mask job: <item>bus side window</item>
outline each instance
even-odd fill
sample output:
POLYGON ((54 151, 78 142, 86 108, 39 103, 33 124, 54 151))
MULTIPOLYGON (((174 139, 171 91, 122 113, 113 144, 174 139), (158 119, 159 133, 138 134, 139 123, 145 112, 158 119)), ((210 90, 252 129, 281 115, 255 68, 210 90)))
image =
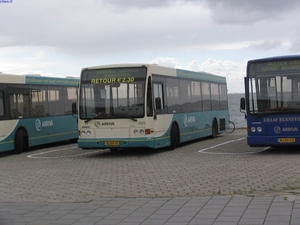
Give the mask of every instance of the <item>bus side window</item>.
POLYGON ((23 105, 23 99, 22 95, 15 94, 11 94, 9 95, 10 107, 10 114, 12 119, 16 119, 17 118, 22 117, 22 113, 18 110, 21 110, 23 105))
POLYGON ((155 104, 155 108, 158 110, 164 109, 163 92, 163 84, 159 83, 154 83, 154 94, 155 104))
POLYGON ((65 91, 65 95, 66 95, 64 100, 65 112, 66 115, 72 114, 72 104, 77 101, 77 89, 74 87, 67 87, 65 91))
POLYGON ((207 82, 201 82, 202 97, 203 111, 210 111, 211 109, 211 96, 210 92, 211 92, 210 88, 210 84, 207 82))
POLYGON ((49 111, 50 116, 63 115, 65 114, 64 103, 64 98, 63 87, 52 87, 50 88, 52 89, 48 88, 48 93, 49 111))
POLYGON ((160 110, 162 107, 161 102, 161 98, 160 97, 156 97, 155 99, 155 103, 156 109, 160 110))

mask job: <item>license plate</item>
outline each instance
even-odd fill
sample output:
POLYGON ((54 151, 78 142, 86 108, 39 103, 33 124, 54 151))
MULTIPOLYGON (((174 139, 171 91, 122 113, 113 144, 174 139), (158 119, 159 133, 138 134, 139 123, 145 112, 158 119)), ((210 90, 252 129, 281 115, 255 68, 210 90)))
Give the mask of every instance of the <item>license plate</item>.
POLYGON ((105 144, 107 146, 119 146, 120 145, 119 141, 106 141, 105 144))
POLYGON ((279 138, 278 141, 280 143, 295 143, 296 141, 296 139, 294 138, 279 138))

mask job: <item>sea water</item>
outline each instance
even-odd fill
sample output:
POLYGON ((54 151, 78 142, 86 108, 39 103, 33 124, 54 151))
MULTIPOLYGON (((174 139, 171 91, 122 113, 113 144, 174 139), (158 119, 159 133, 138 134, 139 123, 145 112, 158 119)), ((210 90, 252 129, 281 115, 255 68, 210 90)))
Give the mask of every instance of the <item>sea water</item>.
POLYGON ((229 107, 230 121, 232 121, 235 125, 236 128, 244 128, 246 127, 246 123, 245 114, 241 112, 240 111, 240 100, 243 96, 244 98, 244 93, 236 93, 232 94, 228 94, 228 103, 229 107))

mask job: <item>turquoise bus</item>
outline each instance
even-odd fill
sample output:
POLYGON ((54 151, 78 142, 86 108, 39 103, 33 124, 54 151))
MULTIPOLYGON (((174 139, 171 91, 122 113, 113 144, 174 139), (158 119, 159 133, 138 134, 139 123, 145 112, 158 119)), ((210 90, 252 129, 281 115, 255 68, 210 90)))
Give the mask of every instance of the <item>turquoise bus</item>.
MULTIPOLYGON (((202 72, 196 72, 179 69, 164 67, 152 64, 119 64, 93 67, 89 68, 83 68, 80 76, 78 117, 79 133, 78 146, 83 149, 109 149, 113 151, 123 148, 166 148, 173 149, 181 143, 209 136, 216 137, 218 133, 224 132, 228 127, 229 119, 226 78, 202 72)), ((78 110, 74 104, 73 111, 78 110)))
POLYGON ((77 117, 72 116, 72 103, 77 101, 77 94, 79 78, 65 78, 47 77, 36 75, 16 75, 0 73, 0 152, 9 151, 13 151, 16 153, 20 153, 30 147, 65 140, 74 140, 78 138, 77 121, 77 117))
POLYGON ((249 60, 247 66, 247 74, 245 78, 245 98, 241 98, 241 108, 246 115, 247 119, 247 128, 248 132, 247 139, 248 145, 253 147, 258 146, 299 146, 300 144, 300 87, 300 55, 292 56, 281 56, 249 60))

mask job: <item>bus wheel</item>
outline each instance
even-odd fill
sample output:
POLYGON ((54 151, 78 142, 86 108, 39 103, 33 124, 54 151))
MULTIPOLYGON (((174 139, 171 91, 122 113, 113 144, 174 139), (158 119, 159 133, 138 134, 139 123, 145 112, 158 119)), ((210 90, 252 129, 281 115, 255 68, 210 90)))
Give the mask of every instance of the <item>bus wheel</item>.
POLYGON ((170 150, 174 150, 176 147, 177 146, 179 145, 180 141, 180 136, 178 128, 175 124, 173 124, 171 129, 170 138, 170 146, 166 149, 170 150))
POLYGON ((17 154, 18 154, 22 153, 26 146, 26 136, 25 138, 24 133, 22 129, 19 129, 16 134, 15 137, 15 146, 14 153, 17 154))
POLYGON ((218 125, 216 120, 214 120, 212 126, 212 138, 216 138, 218 133, 218 125))

